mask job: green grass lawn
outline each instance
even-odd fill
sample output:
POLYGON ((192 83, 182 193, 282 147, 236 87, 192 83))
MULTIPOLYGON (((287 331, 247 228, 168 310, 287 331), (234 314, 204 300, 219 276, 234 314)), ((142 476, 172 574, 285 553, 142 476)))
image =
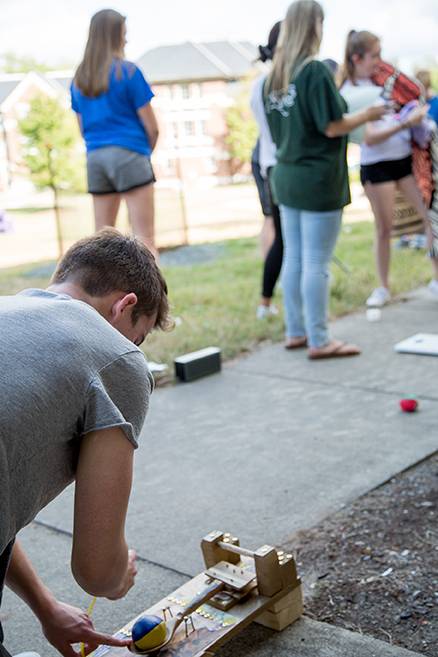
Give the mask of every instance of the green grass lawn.
MULTIPOLYGON (((154 333, 145 343, 144 350, 150 360, 172 364, 174 357, 207 346, 220 346, 225 360, 249 351, 263 340, 278 341, 282 339, 283 331, 282 315, 261 321, 255 320, 255 309, 258 302, 262 267, 257 239, 240 239, 224 242, 217 258, 207 263, 188 266, 171 266, 163 268, 169 287, 173 316, 181 318, 181 323, 170 333, 154 333)), ((335 254, 350 271, 347 275, 336 264, 332 264, 331 305, 331 317, 337 317, 362 307, 367 296, 376 283, 373 255, 373 225, 367 222, 345 225, 335 254)), ((430 279, 431 266, 423 251, 393 250, 392 276, 394 294, 407 291, 425 283, 430 279)), ((13 294, 26 287, 46 287, 49 278, 46 264, 38 264, 0 270, 0 294, 13 294)), ((277 291, 278 302, 281 307, 281 291, 277 291)))

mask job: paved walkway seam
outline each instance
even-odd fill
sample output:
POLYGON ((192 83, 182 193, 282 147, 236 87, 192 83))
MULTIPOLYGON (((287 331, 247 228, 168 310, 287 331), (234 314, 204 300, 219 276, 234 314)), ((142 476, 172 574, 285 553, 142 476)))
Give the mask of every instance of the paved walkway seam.
MULTIPOLYGON (((332 381, 315 380, 298 377, 291 377, 279 374, 270 374, 263 372, 243 370, 238 373, 255 377, 257 376, 277 380, 289 381, 299 383, 304 383, 314 385, 319 385, 325 387, 353 390, 361 392, 371 392, 389 396, 403 396, 406 392, 396 390, 390 391, 386 391, 383 389, 364 386, 357 386, 349 384, 340 383, 336 383, 332 381)), ((419 394, 415 398, 427 401, 438 401, 438 397, 419 394)))
MULTIPOLYGON (((173 568, 152 560, 143 557, 137 553, 137 560, 143 563, 154 566, 175 574, 191 579, 193 575, 184 572, 177 569, 173 568)), ((70 531, 59 528, 52 525, 48 523, 43 522, 39 520, 34 520, 33 524, 63 535, 67 536, 72 539, 72 534, 70 531)))

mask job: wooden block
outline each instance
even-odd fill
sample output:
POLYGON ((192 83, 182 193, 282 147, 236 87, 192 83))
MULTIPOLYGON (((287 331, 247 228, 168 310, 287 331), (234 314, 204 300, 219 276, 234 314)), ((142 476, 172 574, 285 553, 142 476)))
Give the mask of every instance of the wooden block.
MULTIPOLYGON (((288 593, 282 598, 267 609, 274 614, 279 612, 288 607, 294 606, 296 602, 297 596, 295 590, 288 593)), ((299 581, 298 585, 300 587, 301 582, 299 581)))
POLYGON ((258 589, 260 595, 270 597, 276 594, 283 588, 282 579, 277 551, 275 548, 266 544, 254 552, 254 558, 258 589))
POLYGON ((302 587, 300 583, 293 591, 286 595, 290 602, 288 606, 277 612, 271 611, 272 607, 271 607, 256 618, 255 622, 269 628, 277 631, 281 631, 301 617, 303 613, 302 587))
POLYGON ((279 560, 282 582, 283 588, 288 587, 293 587, 299 584, 300 581, 297 574, 296 566, 295 561, 292 554, 285 553, 281 550, 278 550, 277 553, 279 560))
POLYGON ((223 533, 219 531, 212 531, 201 540, 201 548, 203 555, 205 564, 207 568, 213 567, 218 563, 222 561, 227 561, 228 563, 237 564, 240 560, 240 555, 226 551, 217 545, 217 542, 231 540, 231 535, 223 533))
POLYGON ((183 355, 174 359, 175 371, 176 376, 182 381, 187 382, 221 371, 221 350, 216 347, 209 347, 201 350, 183 355))
POLYGON ((255 622, 263 626, 271 629, 277 631, 281 631, 283 630, 297 620, 302 614, 294 614, 288 609, 286 609, 281 612, 275 615, 268 612, 264 612, 255 622))

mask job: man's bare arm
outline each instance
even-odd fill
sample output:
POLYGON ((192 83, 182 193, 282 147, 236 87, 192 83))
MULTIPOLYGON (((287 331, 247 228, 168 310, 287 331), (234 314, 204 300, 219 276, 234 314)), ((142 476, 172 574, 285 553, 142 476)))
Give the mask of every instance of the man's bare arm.
POLYGON ((80 451, 76 476, 74 522, 72 557, 72 572, 79 585, 90 594, 115 599, 123 597, 134 583, 136 573, 135 560, 135 553, 128 551, 124 533, 126 516, 132 481, 133 455, 134 448, 119 427, 92 432, 83 437, 80 451))

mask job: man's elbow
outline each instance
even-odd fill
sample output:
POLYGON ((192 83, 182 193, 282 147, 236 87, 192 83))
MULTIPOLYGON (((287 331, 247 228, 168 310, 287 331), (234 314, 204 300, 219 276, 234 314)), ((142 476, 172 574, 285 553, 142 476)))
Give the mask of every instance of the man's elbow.
POLYGON ((121 578, 115 576, 114 570, 110 567, 104 569, 98 565, 82 564, 76 562, 72 558, 71 567, 73 576, 78 585, 87 593, 92 596, 101 597, 111 597, 120 586, 121 578))

